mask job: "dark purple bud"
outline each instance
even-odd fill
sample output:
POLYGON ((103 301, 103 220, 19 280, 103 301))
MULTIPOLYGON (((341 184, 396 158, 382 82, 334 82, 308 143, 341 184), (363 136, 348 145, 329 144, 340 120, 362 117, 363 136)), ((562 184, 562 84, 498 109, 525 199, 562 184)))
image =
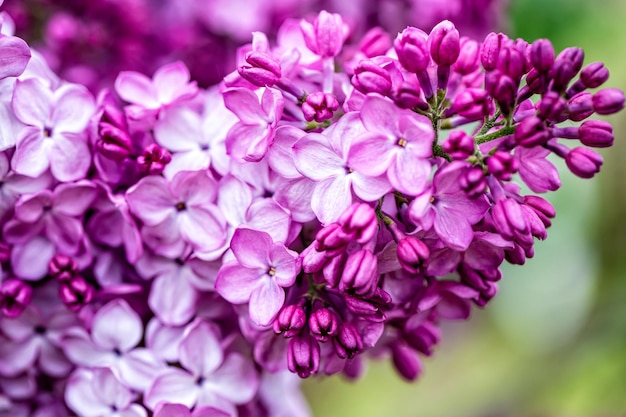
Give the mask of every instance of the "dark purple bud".
POLYGON ((514 242, 514 248, 509 250, 505 250, 505 259, 513 265, 524 265, 526 260, 526 255, 524 250, 519 244, 514 242))
POLYGON ((582 178, 591 178, 600 171, 603 161, 602 156, 590 149, 583 147, 578 147, 573 149, 566 155, 565 162, 572 173, 582 178))
POLYGON ((52 277, 60 281, 66 281, 70 280, 75 277, 78 273, 78 267, 76 261, 72 258, 68 256, 60 254, 58 254, 53 257, 49 263, 49 272, 52 277))
POLYGON ((593 95, 592 101, 595 112, 601 115, 607 115, 616 113, 624 108, 625 99, 624 94, 621 90, 614 88, 607 88, 600 91, 593 95))
POLYGON ((19 316, 32 301, 32 288, 21 280, 11 278, 3 282, 0 286, 0 311, 7 317, 13 318, 19 316))
POLYGON ((609 72, 602 62, 596 62, 588 65, 583 68, 580 75, 580 78, 585 87, 590 88, 596 88, 602 85, 608 80, 609 76, 609 72))
POLYGON ((105 157, 113 160, 120 161, 128 157, 133 150, 131 137, 126 131, 108 123, 101 122, 98 127, 99 131, 99 138, 95 145, 98 152, 105 157))
POLYGON ((314 120, 319 123, 331 118, 332 118, 333 114, 338 108, 339 104, 335 96, 330 93, 325 93, 318 91, 307 96, 305 101, 302 105, 302 109, 305 120, 310 121, 314 120))
POLYGON ((277 83, 282 76, 280 63, 277 59, 267 52, 252 51, 245 55, 246 64, 242 65, 238 69, 239 74, 245 79, 251 83, 259 87, 267 86, 271 86, 277 83))
POLYGON ((342 226, 337 223, 332 223, 317 231, 316 238, 315 249, 320 252, 328 252, 327 256, 335 256, 343 252, 352 238, 346 234, 342 226))
POLYGON ((349 241, 355 241, 361 244, 369 243, 375 236, 378 229, 378 223, 375 210, 367 204, 363 203, 355 203, 343 212, 338 221, 349 241))
POLYGON ((0 263, 3 263, 9 261, 11 253, 11 247, 7 244, 3 242, 0 241, 0 263))
POLYGON ((526 77, 526 83, 528 87, 533 93, 538 94, 544 94, 547 90, 549 83, 549 78, 545 73, 541 73, 534 68, 529 71, 526 77))
POLYGON ((328 259, 324 251, 318 252, 316 249, 317 240, 310 245, 302 251, 301 256, 302 262, 302 266, 305 273, 312 273, 320 271, 324 266, 328 259))
POLYGON ((458 31, 452 22, 445 20, 436 25, 432 30, 428 38, 430 45, 430 53, 433 60, 437 65, 448 67, 455 63, 459 56, 460 52, 460 36, 458 31))
POLYGON ((480 120, 489 115, 493 109, 493 104, 489 95, 485 90, 477 88, 468 88, 459 93, 455 98, 452 108, 455 112, 471 121, 480 120))
POLYGON ((392 86, 391 76, 387 70, 369 60, 363 60, 354 68, 354 75, 352 79, 352 84, 356 89, 364 94, 373 93, 377 93, 381 95, 386 96, 390 93, 392 86))
POLYGON ((304 326, 306 323, 306 314, 302 306, 295 304, 285 306, 282 308, 273 324, 273 331, 278 334, 282 333, 285 338, 290 338, 296 336, 304 326))
POLYGON ((360 249, 350 254, 345 263, 342 276, 338 286, 341 291, 354 293, 363 296, 369 296, 373 294, 378 284, 378 261, 376 256, 368 249, 360 249))
POLYGON ((77 311, 82 307, 90 302, 93 298, 94 292, 94 288, 90 285, 80 276, 77 276, 70 280, 60 283, 59 290, 59 299, 65 304, 67 308, 73 311, 77 311))
POLYGON ((363 344, 361 336, 356 328, 352 323, 344 322, 339 326, 339 330, 337 336, 333 338, 333 346, 337 355, 338 356, 343 359, 352 359, 363 350, 363 344))
POLYGON ((589 117, 594 113, 593 104, 593 95, 587 92, 582 92, 573 96, 568 102, 569 119, 576 121, 581 121, 589 117))
POLYGON ((463 130, 453 130, 442 144, 443 150, 452 158, 458 160, 464 160, 473 155, 475 151, 475 143, 474 138, 463 130))
POLYGON ((495 153, 487 158, 487 166, 489 173, 493 175, 500 180, 507 181, 511 180, 514 173, 516 173, 519 167, 519 162, 515 159, 511 153, 504 151, 496 151, 495 153))
POLYGON ((408 272, 414 274, 422 274, 424 271, 425 265, 430 257, 430 250, 422 241, 414 237, 409 236, 400 240, 397 245, 397 252, 398 260, 403 269, 408 272))
POLYGON ((549 72, 555 60, 555 51, 553 46, 548 39, 538 39, 529 47, 529 57, 532 64, 539 74, 541 74, 549 72))
POLYGON ((532 116, 526 118, 516 126, 514 136, 515 142, 520 145, 526 147, 531 147, 544 145, 546 143, 552 138, 552 133, 546 126, 545 121, 536 116, 532 116))
POLYGON ((158 175, 162 173, 165 167, 171 160, 171 155, 167 149, 163 148, 156 144, 151 144, 146 147, 141 155, 137 157, 137 163, 141 171, 150 175, 158 175))
POLYGON ((581 48, 575 47, 570 47, 563 50, 557 57, 555 61, 556 62, 560 60, 564 60, 569 61, 572 65, 573 70, 575 75, 581 70, 584 60, 584 52, 581 48))
POLYGON ((313 374, 317 373, 319 369, 320 359, 320 348, 319 344, 315 339, 308 335, 302 335, 293 338, 289 341, 287 358, 288 362, 288 369, 292 372, 297 374, 302 378, 306 378, 313 374))
POLYGON ((481 308, 485 307, 488 303, 497 293, 498 289, 498 284, 491 282, 486 282, 487 286, 486 290, 481 291, 479 297, 474 300, 475 304, 481 308))
POLYGON ((561 121, 563 118, 563 114, 567 108, 567 101, 554 91, 548 92, 542 97, 537 106, 537 116, 542 119, 552 121, 561 121))
POLYGON ((517 91, 517 84, 512 78, 496 70, 487 73, 485 77, 485 87, 488 92, 496 101, 500 107, 501 112, 506 115, 511 112, 516 99, 517 91))
POLYGON ((497 269, 484 271, 478 270, 462 265, 459 270, 459 274, 463 283, 479 291, 487 289, 489 285, 484 281, 496 281, 501 279, 501 274, 497 269), (488 279, 489 277, 494 279, 488 279))
POLYGON ((129 129, 126 121, 126 117, 123 111, 114 106, 110 105, 103 105, 103 113, 101 118, 100 123, 104 123, 121 129, 125 131, 129 129))
POLYGON ((510 43, 510 39, 505 35, 501 33, 495 34, 497 33, 493 33, 488 34, 482 44, 480 50, 480 58, 483 68, 489 71, 495 69, 498 63, 499 57, 501 50, 506 44, 510 43))
POLYGON ((584 52, 579 48, 567 48, 561 52, 556 59, 550 74, 552 78, 552 89, 556 91, 565 91, 569 83, 576 75, 580 70, 582 66, 584 58, 584 52))
POLYGON ((491 213, 494 224, 502 236, 508 240, 512 240, 517 237, 521 237, 525 235, 529 235, 530 229, 523 212, 519 204, 511 198, 505 198, 498 201, 492 207, 491 213))
POLYGON ((397 372, 407 381, 413 381, 418 378, 422 371, 422 364, 417 353, 407 345, 399 343, 394 343, 391 347, 392 357, 392 361, 397 372))
POLYGON ((358 48, 363 54, 369 58, 385 55, 392 45, 391 39, 387 31, 386 31, 380 27, 374 27, 367 32, 363 37, 358 48))
POLYGON ((524 73, 525 67, 525 56, 514 46, 501 48, 496 68, 502 73, 507 75, 518 83, 524 73))
POLYGON ((394 42, 394 48, 398 56, 398 60, 403 67, 410 72, 417 73, 426 70, 430 62, 430 55, 427 44, 427 40, 428 36, 422 30, 412 27, 407 27, 403 32, 399 33, 394 42))
POLYGON ((344 253, 338 255, 331 258, 326 264, 323 269, 323 276, 328 288, 336 288, 340 281, 343 273, 345 262, 348 256, 344 253))
POLYGON ((524 204, 525 204, 532 209, 542 222, 545 227, 547 228, 551 226, 551 219, 556 216, 556 212, 552 204, 543 198, 535 195, 528 195, 524 197, 524 204))
POLYGON ((339 319, 335 313, 326 308, 320 308, 311 315, 309 319, 309 328, 311 333, 315 339, 321 342, 327 342, 333 336, 338 335, 339 319))
POLYGON ((467 169, 459 179, 462 190, 467 193, 470 198, 476 198, 484 193, 487 187, 487 182, 485 174, 482 168, 475 166, 474 167, 467 169))
POLYGON ((416 328, 409 330, 405 328, 403 331, 403 335, 406 342, 413 348, 427 356, 431 356, 433 352, 433 348, 441 339, 441 332, 433 323, 426 321, 416 328))
POLYGON ((467 75, 477 70, 479 64, 478 60, 480 47, 477 41, 463 36, 460 41, 460 53, 458 58, 452 67, 454 71, 462 75, 467 75))
POLYGON ((532 64, 530 60, 530 46, 528 42, 523 39, 519 38, 515 40, 514 46, 520 53, 523 59, 523 74, 528 73, 532 67, 532 64))
POLYGON ((416 83, 412 83, 404 80, 395 91, 392 98, 397 106, 406 109, 412 109, 427 110, 429 107, 428 103, 423 99, 420 93, 421 91, 419 85, 416 83))
POLYGON ((614 139, 612 125, 604 121, 595 120, 591 120, 582 123, 579 129, 579 138, 582 144, 592 147, 601 148, 612 146, 614 139))
POLYGON ((384 321, 384 316, 377 305, 372 302, 366 300, 349 295, 345 295, 344 298, 348 310, 357 315, 361 316, 365 316, 369 321, 376 322, 380 322, 384 321))

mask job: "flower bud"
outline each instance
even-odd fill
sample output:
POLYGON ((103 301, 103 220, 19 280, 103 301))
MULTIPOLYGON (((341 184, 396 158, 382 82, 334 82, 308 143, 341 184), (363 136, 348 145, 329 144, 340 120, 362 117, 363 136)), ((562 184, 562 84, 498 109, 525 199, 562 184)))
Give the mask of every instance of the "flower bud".
POLYGON ((593 104, 593 97, 590 93, 586 92, 582 92, 575 95, 569 99, 568 103, 569 119, 576 121, 581 121, 589 117, 594 113, 593 104))
POLYGON ((403 336, 406 342, 413 348, 427 356, 431 356, 433 352, 433 348, 441 339, 441 331, 433 323, 426 321, 416 328, 412 329, 403 329, 403 336))
POLYGON ((428 103, 424 100, 420 94, 421 90, 419 86, 416 82, 403 81, 395 90, 393 96, 391 97, 395 104, 401 108, 406 109, 412 109, 416 108, 420 110, 427 110, 429 107, 428 103))
POLYGON ((460 115, 472 121, 480 120, 489 115, 493 109, 493 104, 488 93, 484 89, 474 88, 468 88, 459 93, 455 98, 452 109, 460 115))
POLYGON ((391 345, 392 361, 395 368, 402 377, 408 381, 413 381, 418 378, 422 371, 422 363, 417 353, 407 345, 399 343, 395 343, 391 345))
POLYGON ((343 252, 351 239, 345 232, 341 225, 337 223, 331 223, 318 231, 316 235, 315 249, 320 252, 328 252, 327 256, 335 256, 343 252))
POLYGON ((172 159, 171 155, 167 149, 163 148, 156 144, 149 144, 144 150, 142 154, 137 159, 137 163, 141 171, 150 175, 158 175, 163 172, 164 168, 172 159))
POLYGON ((551 226, 551 219, 556 216, 556 212, 552 204, 543 198, 535 195, 528 195, 524 197, 524 204, 532 209, 542 222, 546 228, 551 226))
POLYGON ((572 173, 582 178, 591 178, 600 171, 603 160, 602 156, 590 149, 583 147, 578 147, 571 150, 566 156, 565 160, 566 164, 572 173))
POLYGON ((9 261, 11 253, 11 247, 7 244, 3 242, 0 241, 0 263, 3 263, 9 261))
POLYGON ((592 147, 601 148, 612 146, 614 139, 612 125, 604 121, 595 120, 591 120, 582 123, 579 129, 579 138, 582 144, 592 147))
POLYGON ((260 87, 271 86, 277 83, 282 76, 280 62, 274 57, 270 53, 257 51, 251 51, 245 56, 246 63, 238 68, 238 73, 245 79, 254 85, 260 87))
POLYGON ((543 94, 547 91, 548 85, 548 77, 545 73, 541 73, 534 68, 529 71, 526 77, 526 83, 528 87, 533 93, 538 94, 543 94))
POLYGON ((373 93, 377 93, 384 96, 387 96, 391 90, 392 86, 391 76, 387 70, 369 60, 363 60, 354 68, 354 75, 352 79, 352 84, 356 89, 364 94, 373 93))
POLYGON ((503 114, 510 114, 517 95, 517 86, 514 80, 510 77, 496 70, 497 71, 490 71, 485 78, 485 87, 488 92, 497 102, 503 114))
POLYGON ((314 120, 319 123, 331 118, 333 117, 333 112, 337 110, 340 105, 334 95, 329 93, 325 93, 318 91, 307 96, 305 101, 302 105, 302 109, 305 120, 310 121, 314 120))
POLYGON ((363 350, 363 344, 361 336, 356 328, 352 323, 344 322, 339 327, 338 335, 333 338, 333 346, 337 355, 338 356, 343 359, 352 359, 363 350))
POLYGON ((19 316, 32 301, 32 288, 21 280, 11 278, 3 282, 0 286, 0 310, 6 317, 13 318, 19 316))
POLYGON ((467 193, 470 198, 476 198, 483 194, 487 187, 487 182, 485 174, 482 168, 475 166, 474 167, 467 169, 459 179, 462 190, 467 193))
POLYGON ((548 92, 542 97, 537 106, 537 116, 545 120, 554 121, 562 121, 563 119, 562 115, 567 109, 567 101, 557 93, 553 91, 548 92))
POLYGON ((493 221, 495 226, 501 235, 508 240, 512 240, 517 237, 521 237, 525 235, 529 235, 530 229, 522 210, 519 204, 511 198, 505 198, 496 202, 491 211, 493 221))
POLYGON ((273 324, 273 331, 278 334, 282 333, 285 338, 290 338, 296 336, 304 326, 306 323, 306 314, 302 306, 295 304, 287 305, 282 308, 273 324))
POLYGON ((95 146, 98 152, 107 158, 118 161, 124 160, 126 158, 133 152, 132 141, 129 134, 124 130, 108 123, 101 122, 98 126, 99 139, 96 142, 95 146))
POLYGON ((475 150, 475 143, 473 137, 462 130, 453 130, 442 144, 443 149, 451 158, 458 160, 465 160, 474 154, 475 150))
POLYGON ((288 369, 302 378, 306 378, 313 374, 317 373, 319 369, 320 359, 320 347, 318 342, 309 335, 302 335, 290 339, 288 346, 287 360, 288 362, 288 369))
POLYGON ((68 256, 60 254, 56 254, 51 260, 48 267, 50 275, 54 278, 60 281, 66 281, 70 280, 76 276, 78 272, 78 267, 76 261, 72 258, 68 256))
POLYGON ((525 67, 525 57, 518 49, 513 46, 501 48, 498 58, 497 68, 500 72, 507 75, 518 83, 524 73, 525 67))
POLYGON ((397 254, 398 260, 403 269, 408 272, 414 274, 423 274, 425 266, 430 256, 430 250, 422 241, 414 237, 409 236, 400 240, 397 245, 397 254))
POLYGON ((624 94, 621 90, 614 88, 607 88, 600 91, 593 95, 592 101, 595 112, 601 115, 607 115, 615 113, 623 109, 625 101, 624 94))
POLYGON ((489 172, 497 178, 504 181, 510 181, 514 173, 516 173, 519 167, 519 163, 509 152, 503 151, 498 151, 487 158, 487 167, 489 172))
POLYGON ((516 126, 514 136, 515 142, 520 145, 526 147, 531 147, 544 145, 546 143, 552 138, 552 134, 545 124, 545 121, 536 116, 532 116, 526 118, 516 126))
POLYGON ((432 30, 428 38, 430 45, 430 53, 433 60, 437 65, 448 67, 455 63, 459 56, 460 52, 460 38, 459 33, 452 22, 445 20, 436 25, 432 30))
POLYGON ((555 60, 555 51, 550 41, 546 39, 538 39, 530 45, 529 52, 530 60, 533 66, 540 74, 549 72, 555 60))
POLYGON ((552 78, 552 89, 556 91, 564 91, 567 87, 569 83, 581 69, 584 58, 584 52, 579 48, 567 48, 561 52, 556 59, 550 74, 552 78))
POLYGON ((366 57, 370 58, 385 55, 392 45, 391 39, 387 31, 386 31, 380 27, 374 27, 367 32, 363 37, 358 48, 366 57))
POLYGON ((489 71, 495 69, 498 63, 500 53, 502 48, 510 41, 508 37, 501 33, 496 34, 492 32, 493 33, 488 34, 482 44, 480 50, 480 58, 483 68, 489 71))
POLYGON ((368 249, 360 249, 350 254, 347 258, 339 284, 339 290, 346 292, 352 292, 359 295, 368 296, 373 294, 378 284, 378 261, 376 256, 368 249))
POLYGON ((302 260, 302 268, 305 273, 312 273, 320 271, 324 266, 328 259, 324 251, 317 251, 316 248, 317 241, 315 241, 302 251, 300 256, 302 260))
POLYGON ((323 58, 335 57, 341 50, 348 33, 348 29, 340 15, 322 10, 318 15, 313 23, 302 20, 300 26, 306 46, 313 52, 323 58))
POLYGON ((596 62, 588 65, 583 68, 580 75, 580 78, 583 84, 587 88, 596 88, 602 85, 608 80, 609 76, 609 72, 602 62, 596 62))
POLYGON ((460 41, 460 53, 458 58, 452 67, 454 71, 462 75, 470 74, 478 69, 478 60, 480 47, 477 41, 463 36, 460 41))
POLYGON ((350 207, 343 212, 338 221, 348 241, 355 241, 361 244, 367 243, 373 239, 378 229, 378 223, 375 210, 369 205, 365 203, 353 203, 350 207))
POLYGON ((309 319, 309 326, 311 333, 315 339, 321 342, 326 342, 333 336, 337 335, 338 332, 339 320, 336 314, 327 308, 320 308, 312 314, 309 319))
POLYGON ((77 276, 70 280, 62 282, 59 287, 59 297, 69 310, 75 311, 78 310, 83 306, 89 303, 93 299, 94 291, 93 287, 86 282, 81 276, 77 276))
POLYGON ((428 50, 426 33, 414 27, 408 27, 398 35, 394 42, 394 48, 397 54, 399 63, 408 71, 414 73, 425 71, 430 63, 430 55, 428 50))
POLYGON ((374 322, 383 322, 385 318, 384 314, 381 312, 379 307, 373 302, 364 299, 349 295, 345 295, 344 300, 349 311, 359 316, 365 316, 369 321, 374 322))

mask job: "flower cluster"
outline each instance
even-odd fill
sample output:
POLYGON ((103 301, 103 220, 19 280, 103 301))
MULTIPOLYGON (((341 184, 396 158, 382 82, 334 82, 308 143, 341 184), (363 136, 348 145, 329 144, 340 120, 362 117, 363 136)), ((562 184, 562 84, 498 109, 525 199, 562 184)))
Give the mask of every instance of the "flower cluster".
POLYGON ((523 195, 518 180, 536 194, 558 189, 559 175, 547 156, 562 157, 573 174, 589 179, 599 171, 602 159, 592 148, 611 146, 613 139, 611 124, 588 117, 615 113, 624 107, 624 94, 615 88, 589 92, 605 83, 609 73, 600 62, 583 66, 583 51, 572 47, 556 55, 547 39, 528 43, 492 33, 481 42, 461 36, 452 22, 442 21, 429 34, 410 26, 393 39, 379 27, 368 31, 357 45, 346 43, 351 29, 341 16, 323 11, 311 19, 284 23, 273 47, 264 33, 254 32, 252 43, 238 50, 238 66, 218 87, 200 89, 182 61, 163 65, 150 77, 135 71, 120 71, 113 86, 94 97, 84 86, 61 81, 23 41, 4 33, 0 64, 2 123, 0 135, 0 416, 220 417, 229 416, 307 416, 309 412, 298 386, 300 377, 340 373, 353 378, 361 374, 366 356, 391 358, 399 374, 410 381, 421 375, 423 355, 431 355, 440 338, 441 321, 467 319, 473 305, 483 307, 496 295, 502 262, 521 264, 534 255, 534 239, 545 239, 555 211, 548 201, 534 194, 523 195))

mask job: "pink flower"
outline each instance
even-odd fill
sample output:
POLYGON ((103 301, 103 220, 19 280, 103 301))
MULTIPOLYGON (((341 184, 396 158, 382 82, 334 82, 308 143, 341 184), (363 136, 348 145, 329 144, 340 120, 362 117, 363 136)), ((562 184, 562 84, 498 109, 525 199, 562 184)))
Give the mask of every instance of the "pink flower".
POLYGON ((300 269, 300 259, 296 253, 288 249, 281 243, 274 243, 267 233, 254 230, 241 228, 236 230, 231 241, 231 248, 236 259, 223 265, 218 274, 216 282, 216 291, 229 302, 236 304, 249 303, 250 318, 257 324, 263 326, 269 325, 282 307, 285 299, 285 294, 282 288, 292 286, 300 269))

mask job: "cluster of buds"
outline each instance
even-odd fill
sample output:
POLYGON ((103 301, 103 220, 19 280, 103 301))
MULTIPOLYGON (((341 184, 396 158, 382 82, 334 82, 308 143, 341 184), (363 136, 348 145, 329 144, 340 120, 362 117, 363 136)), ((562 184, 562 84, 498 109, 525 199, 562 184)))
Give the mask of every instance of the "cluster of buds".
POLYGON ((609 74, 600 63, 583 67, 582 51, 573 47, 556 56, 548 41, 512 41, 502 34, 489 34, 483 42, 461 37, 453 23, 442 21, 428 34, 410 26, 393 39, 379 27, 368 32, 357 46, 346 44, 351 30, 341 16, 323 11, 313 19, 285 22, 273 47, 264 33, 254 32, 252 43, 240 49, 238 67, 216 87, 200 89, 182 61, 163 65, 151 77, 135 71, 120 71, 112 87, 95 96, 83 86, 62 81, 17 37, 2 35, 13 47, 0 50, 0 74, 10 93, 0 97, 7 114, 0 136, 0 415, 166 417, 309 416, 309 412, 299 388, 300 378, 341 373, 353 378, 361 375, 366 357, 390 357, 400 376, 412 381, 422 373, 422 356, 429 356, 441 339, 441 321, 468 319, 473 306, 485 307, 497 292, 501 263, 523 264, 534 255, 534 239, 545 239, 555 211, 548 201, 536 194, 521 195, 519 180, 535 194, 559 188, 558 170, 546 159, 551 152, 564 159, 571 172, 586 179, 598 173, 602 160, 591 148, 611 146, 614 137, 609 123, 585 118, 621 111, 625 96, 617 89, 586 91, 603 85, 609 74))

